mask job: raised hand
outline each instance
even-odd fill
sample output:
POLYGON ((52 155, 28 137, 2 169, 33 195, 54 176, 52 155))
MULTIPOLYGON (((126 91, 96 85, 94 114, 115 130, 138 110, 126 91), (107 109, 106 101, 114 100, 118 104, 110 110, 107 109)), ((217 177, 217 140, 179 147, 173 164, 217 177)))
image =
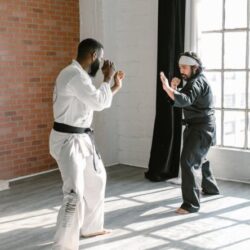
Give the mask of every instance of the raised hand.
POLYGON ((108 60, 105 60, 103 66, 102 65, 102 70, 104 77, 104 81, 106 82, 110 82, 111 79, 115 71, 114 63, 108 60))
POLYGON ((125 75, 126 74, 122 71, 120 70, 116 72, 114 76, 114 85, 118 87, 119 88, 123 87, 122 86, 122 80, 124 79, 125 75))
POLYGON ((160 77, 162 84, 162 86, 165 92, 166 91, 167 93, 167 89, 171 86, 169 86, 169 82, 164 73, 162 72, 160 72, 160 77))
POLYGON ((169 82, 164 73, 162 72, 160 72, 160 77, 162 84, 163 89, 168 95, 172 100, 175 100, 175 94, 174 96, 175 91, 174 89, 170 87, 169 82))

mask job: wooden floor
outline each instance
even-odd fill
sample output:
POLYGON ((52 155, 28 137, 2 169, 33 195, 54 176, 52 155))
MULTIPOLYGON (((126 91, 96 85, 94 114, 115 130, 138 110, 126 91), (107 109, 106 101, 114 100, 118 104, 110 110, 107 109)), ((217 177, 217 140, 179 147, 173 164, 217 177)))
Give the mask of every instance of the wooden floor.
MULTIPOLYGON (((120 165, 107 168, 108 180, 106 195, 105 215, 106 227, 114 230, 110 236, 104 236, 81 240, 79 249, 102 250, 144 250, 169 249, 173 250, 186 249, 191 250, 218 249, 250 250, 250 185, 230 182, 218 182, 223 195, 202 197, 201 209, 199 213, 180 216, 173 212, 181 204, 181 197, 180 186, 165 182, 153 183, 144 179, 144 169, 120 165)), ((8 190, 0 192, 0 250, 29 250, 50 249, 55 228, 56 216, 62 200, 60 172, 54 172, 45 175, 17 182, 8 190)))

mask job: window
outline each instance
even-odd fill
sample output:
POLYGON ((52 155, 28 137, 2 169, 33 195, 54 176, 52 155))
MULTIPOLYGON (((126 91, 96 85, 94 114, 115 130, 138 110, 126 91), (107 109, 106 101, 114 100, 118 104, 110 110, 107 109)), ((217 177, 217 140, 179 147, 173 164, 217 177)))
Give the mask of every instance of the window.
POLYGON ((249 124, 250 114, 250 30, 250 0, 201 0, 200 4, 199 17, 200 36, 198 42, 198 52, 202 60, 205 67, 205 73, 211 85, 214 96, 214 100, 216 111, 217 133, 217 146, 250 149, 250 128, 249 124))

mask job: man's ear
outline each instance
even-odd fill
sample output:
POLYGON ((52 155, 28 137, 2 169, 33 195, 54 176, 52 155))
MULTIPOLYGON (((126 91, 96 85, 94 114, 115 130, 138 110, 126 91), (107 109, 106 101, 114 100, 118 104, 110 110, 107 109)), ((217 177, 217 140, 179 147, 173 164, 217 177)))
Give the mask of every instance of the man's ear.
POLYGON ((97 58, 97 52, 96 51, 92 53, 92 59, 94 62, 97 58))
POLYGON ((193 73, 196 73, 198 69, 198 66, 194 65, 193 67, 192 65, 193 73))

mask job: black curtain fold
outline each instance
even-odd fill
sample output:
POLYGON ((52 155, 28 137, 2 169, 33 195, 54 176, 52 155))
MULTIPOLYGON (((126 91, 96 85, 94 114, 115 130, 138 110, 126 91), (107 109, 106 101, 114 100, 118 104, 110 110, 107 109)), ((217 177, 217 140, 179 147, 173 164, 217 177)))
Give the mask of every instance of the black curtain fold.
POLYGON ((178 176, 180 155, 181 139, 181 118, 182 116, 181 109, 172 107, 171 101, 165 92, 163 91, 159 76, 159 72, 162 70, 170 81, 174 76, 179 76, 178 62, 179 54, 184 51, 184 44, 185 10, 186 0, 159 0, 158 9, 158 54, 157 77, 156 113, 151 151, 148 170, 145 174, 145 177, 152 181, 161 181, 178 176))

